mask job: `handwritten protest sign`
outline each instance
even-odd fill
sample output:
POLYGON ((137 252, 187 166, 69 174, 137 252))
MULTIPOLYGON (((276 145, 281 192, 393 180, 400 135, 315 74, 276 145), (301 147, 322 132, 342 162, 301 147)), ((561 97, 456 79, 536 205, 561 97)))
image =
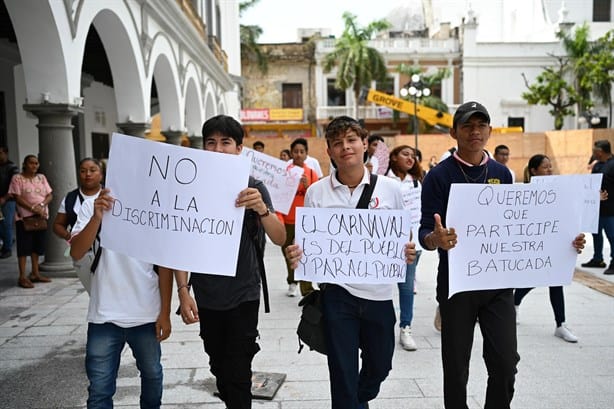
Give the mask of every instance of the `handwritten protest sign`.
POLYGON ((299 207, 296 214, 295 235, 295 243, 299 244, 303 251, 303 256, 295 273, 295 279, 323 283, 391 284, 404 281, 406 269, 404 247, 409 241, 409 234, 411 225, 409 212, 402 210, 381 210, 314 208, 299 207))
POLYGON ((249 162, 239 155, 221 154, 156 142, 119 134, 113 134, 107 172, 106 185, 115 199, 112 210, 104 214, 101 232, 101 245, 106 248, 145 261, 164 266, 195 272, 231 276, 235 275, 243 219, 245 208, 235 208, 235 201, 239 192, 247 187, 249 174, 249 162))
POLYGON ((271 197, 274 209, 279 212, 284 214, 288 214, 297 190, 300 179, 303 173, 303 169, 298 167, 289 167, 288 163, 260 152, 244 147, 241 153, 250 160, 251 166, 250 175, 264 183, 271 197))
POLYGON ((571 243, 580 231, 580 218, 576 216, 582 205, 582 198, 574 187, 561 180, 546 184, 485 185, 481 184, 452 184, 445 225, 455 228, 458 238, 457 246, 449 251, 449 297, 458 292, 484 289, 521 288, 570 284, 574 270, 577 254, 571 243))
POLYGON ((559 179, 574 187, 577 194, 583 197, 583 205, 581 213, 581 224, 580 231, 594 233, 598 232, 600 197, 600 191, 603 174, 597 174, 554 175, 544 176, 535 176, 531 177, 531 183, 549 183, 559 179))

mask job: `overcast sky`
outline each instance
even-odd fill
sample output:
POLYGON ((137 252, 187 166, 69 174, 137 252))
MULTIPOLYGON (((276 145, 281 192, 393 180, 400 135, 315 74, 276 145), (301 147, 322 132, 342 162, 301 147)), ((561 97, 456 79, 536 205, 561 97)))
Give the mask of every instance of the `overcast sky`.
MULTIPOLYGON (((407 0, 403 1, 397 0, 261 0, 258 4, 249 9, 241 18, 241 24, 250 25, 259 25, 264 31, 258 42, 263 43, 280 43, 297 41, 297 28, 332 28, 332 35, 339 36, 343 29, 342 15, 344 11, 349 11, 358 17, 359 25, 365 25, 375 20, 385 18, 389 12, 399 5, 406 5, 413 2, 417 7, 421 7, 421 0, 407 0)), ((449 6, 454 2, 458 6, 465 4, 467 0, 436 0, 432 3, 448 3, 445 8, 449 10, 449 6)))

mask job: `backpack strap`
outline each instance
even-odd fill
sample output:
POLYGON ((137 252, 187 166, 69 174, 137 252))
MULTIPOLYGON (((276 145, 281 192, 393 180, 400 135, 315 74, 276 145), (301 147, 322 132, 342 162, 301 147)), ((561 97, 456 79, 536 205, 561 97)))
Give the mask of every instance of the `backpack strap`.
POLYGON ((72 226, 76 223, 78 216, 74 210, 74 206, 78 197, 80 203, 83 203, 84 199, 78 187, 66 195, 65 202, 65 208, 68 221, 68 225, 72 226))
POLYGON ((96 234, 96 237, 93 244, 92 243, 92 248, 93 250, 97 241, 98 246, 95 251, 94 260, 93 258, 92 264, 90 268, 90 273, 94 274, 100 260, 101 252, 100 237, 101 225, 100 225, 96 234))
MULTIPOLYGON (((270 304, 266 272, 264 262, 264 244, 263 240, 267 240, 263 237, 259 237, 260 230, 262 225, 258 215, 255 211, 251 210, 249 211, 253 213, 254 222, 258 228, 253 229, 249 225, 247 230, 255 250, 261 281, 265 313, 270 313, 270 304)), ((251 187, 255 187, 256 179, 250 176, 248 186, 251 187)), ((250 223, 251 216, 246 222, 250 223)))
POLYGON ((372 173, 370 176, 370 183, 365 186, 359 199, 358 203, 356 207, 358 209, 367 209, 373 193, 377 180, 377 175, 372 173))

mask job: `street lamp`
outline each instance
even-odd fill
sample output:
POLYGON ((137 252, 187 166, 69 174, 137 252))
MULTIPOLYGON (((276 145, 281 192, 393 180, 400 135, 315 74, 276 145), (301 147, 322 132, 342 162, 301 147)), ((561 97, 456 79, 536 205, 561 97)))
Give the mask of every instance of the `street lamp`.
POLYGON ((590 122, 590 124, 594 126, 599 124, 601 120, 598 114, 594 113, 590 110, 585 112, 584 112, 579 116, 578 121, 579 124, 586 124, 590 122))
POLYGON ((400 89, 400 95, 405 98, 409 97, 408 96, 413 98, 414 105, 414 109, 413 124, 415 136, 415 149, 418 150, 418 125, 417 108, 418 100, 423 97, 427 97, 431 94, 431 90, 428 88, 427 84, 423 83, 421 78, 419 74, 412 74, 410 82, 400 89))

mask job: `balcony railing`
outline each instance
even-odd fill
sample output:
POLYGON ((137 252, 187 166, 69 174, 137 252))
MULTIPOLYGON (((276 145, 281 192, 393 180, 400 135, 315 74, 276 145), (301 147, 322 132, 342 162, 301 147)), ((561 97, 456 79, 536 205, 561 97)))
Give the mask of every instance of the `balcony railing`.
MULTIPOLYGON (((317 109, 317 120, 327 120, 338 116, 345 115, 352 117, 355 115, 353 106, 319 106, 317 109)), ((367 106, 358 106, 358 118, 371 119, 388 119, 392 118, 392 109, 385 107, 380 107, 373 105, 367 106)))
MULTIPOLYGON (((369 41, 369 46, 378 50, 390 50, 391 52, 406 53, 421 53, 428 54, 445 52, 448 53, 460 52, 459 40, 454 38, 446 39, 412 38, 392 38, 390 39, 378 39, 369 41)), ((336 39, 332 38, 318 40, 316 49, 318 53, 330 53, 334 48, 336 39)))

